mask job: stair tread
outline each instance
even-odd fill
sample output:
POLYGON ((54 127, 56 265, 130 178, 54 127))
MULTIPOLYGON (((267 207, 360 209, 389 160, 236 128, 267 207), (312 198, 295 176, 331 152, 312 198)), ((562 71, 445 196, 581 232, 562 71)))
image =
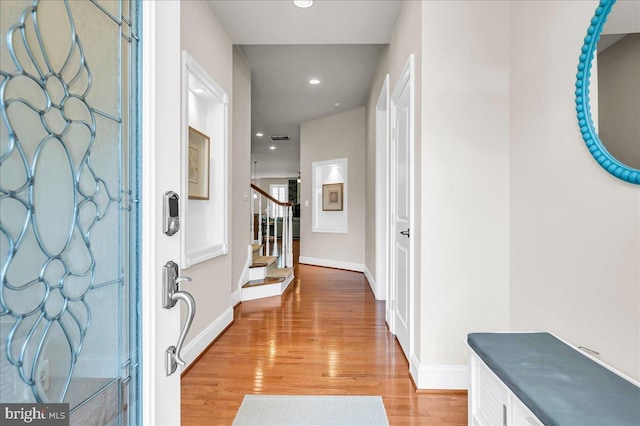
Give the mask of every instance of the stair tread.
POLYGON ((249 281, 243 285, 243 288, 246 288, 260 286, 264 285, 277 284, 282 282, 286 279, 283 277, 265 277, 267 278, 257 280, 253 280, 249 281))
POLYGON ((254 252, 260 250, 263 246, 263 244, 252 244, 252 251, 254 252))
POLYGON ((283 279, 287 277, 292 273, 293 273, 293 268, 288 267, 286 268, 275 268, 270 270, 267 275, 267 278, 283 278, 283 279))
POLYGON ((253 265, 262 266, 269 266, 277 261, 278 258, 274 256, 256 256, 253 260, 251 267, 257 267, 253 265))

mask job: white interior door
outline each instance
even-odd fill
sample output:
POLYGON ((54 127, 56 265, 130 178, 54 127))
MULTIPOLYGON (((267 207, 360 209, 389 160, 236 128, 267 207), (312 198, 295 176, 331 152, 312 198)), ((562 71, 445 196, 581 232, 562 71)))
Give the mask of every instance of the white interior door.
POLYGON ((163 309, 162 268, 169 261, 180 262, 180 232, 169 237, 163 233, 163 194, 168 191, 181 192, 181 98, 180 5, 178 1, 142 1, 143 27, 143 84, 143 100, 142 207, 143 212, 142 225, 142 306, 143 382, 142 394, 143 408, 143 424, 164 425, 180 425, 180 369, 168 376, 166 371, 165 360, 167 348, 175 345, 180 333, 180 309, 178 305, 170 309, 163 309))
POLYGON ((393 294, 393 319, 394 331, 407 359, 410 360, 411 314, 411 276, 412 272, 411 263, 410 227, 411 221, 411 157, 413 132, 412 107, 412 83, 411 78, 412 56, 394 92, 391 106, 392 116, 391 169, 391 218, 392 222, 391 239, 391 250, 392 270, 391 274, 393 294))

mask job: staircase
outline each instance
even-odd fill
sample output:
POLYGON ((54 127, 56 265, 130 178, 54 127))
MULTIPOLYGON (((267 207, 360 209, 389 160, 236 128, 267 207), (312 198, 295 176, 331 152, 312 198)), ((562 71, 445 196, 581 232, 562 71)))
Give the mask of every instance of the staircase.
POLYGON ((292 281, 294 276, 293 264, 292 211, 291 203, 281 202, 273 198, 252 183, 252 208, 251 239, 252 261, 248 271, 248 280, 242 287, 242 300, 245 301, 281 295, 292 281), (272 217, 274 212, 279 213, 276 217, 272 217))

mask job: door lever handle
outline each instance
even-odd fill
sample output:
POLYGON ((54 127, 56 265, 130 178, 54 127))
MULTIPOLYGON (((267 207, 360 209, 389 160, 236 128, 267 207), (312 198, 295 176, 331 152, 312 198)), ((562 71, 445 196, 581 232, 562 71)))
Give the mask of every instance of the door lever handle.
POLYGON ((192 278, 190 277, 182 276, 178 276, 177 278, 176 276, 175 282, 176 286, 179 285, 180 282, 184 281, 191 282, 192 280, 192 278))
POLYGON ((181 351, 188 332, 190 330, 195 314, 195 301, 190 293, 179 289, 179 283, 183 281, 191 281, 191 277, 178 276, 179 271, 179 267, 175 262, 169 261, 163 266, 163 308, 170 309, 174 307, 178 301, 184 302, 187 307, 187 318, 178 338, 176 345, 168 347, 165 353, 165 369, 167 377, 176 371, 178 365, 185 366, 186 364, 182 357, 181 351))
POLYGON ((186 304, 188 311, 186 320, 177 342, 176 345, 168 348, 167 352, 173 354, 174 362, 181 366, 185 366, 186 362, 182 358, 181 354, 182 348, 188 332, 190 330, 195 314, 195 302, 191 294, 185 291, 176 291, 172 296, 172 300, 177 301, 182 301, 186 304))
POLYGON ((407 231, 400 231, 400 234, 405 236, 410 237, 410 229, 405 230, 407 231))

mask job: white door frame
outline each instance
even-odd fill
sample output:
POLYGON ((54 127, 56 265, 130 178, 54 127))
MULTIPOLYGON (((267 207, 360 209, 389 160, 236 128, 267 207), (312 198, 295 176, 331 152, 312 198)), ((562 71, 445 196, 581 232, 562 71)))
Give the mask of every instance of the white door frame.
POLYGON ((141 328, 142 344, 141 348, 142 394, 139 401, 142 406, 142 423, 146 425, 180 425, 180 370, 167 377, 165 373, 165 349, 176 343, 180 330, 180 309, 162 309, 161 289, 162 265, 170 260, 180 261, 180 234, 169 237, 161 233, 162 213, 162 193, 171 190, 180 192, 181 91, 180 83, 180 2, 168 1, 142 1, 142 73, 140 82, 142 86, 142 112, 141 233, 141 283, 139 296, 141 300, 141 328))
MULTIPOLYGON (((409 172, 409 226, 412 235, 409 240, 410 253, 409 258, 409 320, 408 324, 409 340, 409 360, 410 372, 413 363, 414 355, 414 327, 415 263, 415 253, 416 237, 420 237, 415 230, 415 180, 413 163, 415 156, 415 107, 414 54, 410 54, 391 96, 390 103, 390 113, 391 139, 390 150, 394 148, 397 132, 395 125, 395 108, 404 88, 408 85, 410 93, 409 136, 409 157, 412 161, 408 162, 409 172)), ((395 207, 390 204, 390 223, 388 247, 389 271, 389 299, 393 299, 395 287, 395 269, 393 252, 399 232, 395 227, 395 207)), ((390 196, 392 188, 395 188, 395 173, 389 173, 389 180, 390 196)), ((393 300, 390 302, 394 308, 397 302, 393 300)), ((393 169, 390 164, 389 170, 393 169)))
POLYGON ((389 295, 388 263, 389 253, 388 239, 389 225, 389 159, 389 122, 390 118, 389 103, 389 73, 384 79, 376 105, 375 116, 375 213, 375 227, 376 231, 375 238, 376 249, 375 260, 375 276, 376 286, 375 295, 377 300, 386 300, 386 320, 390 330, 393 334, 393 323, 391 314, 392 308, 389 295))

